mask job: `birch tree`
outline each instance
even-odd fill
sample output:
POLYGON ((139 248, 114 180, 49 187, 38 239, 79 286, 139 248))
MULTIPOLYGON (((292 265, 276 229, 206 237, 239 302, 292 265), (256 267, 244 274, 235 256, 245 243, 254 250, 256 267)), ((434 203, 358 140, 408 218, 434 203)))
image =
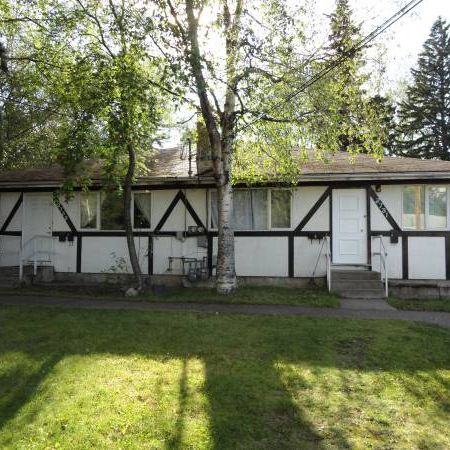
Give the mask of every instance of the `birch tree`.
MULTIPOLYGON (((211 151, 218 203, 218 238, 217 291, 226 295, 236 289, 236 277, 234 260, 233 197, 232 183, 237 181, 251 183, 257 181, 278 180, 291 183, 297 181, 301 170, 301 164, 311 152, 321 157, 338 149, 341 119, 335 105, 320 92, 325 87, 330 92, 337 89, 335 81, 330 77, 319 85, 292 94, 322 67, 318 63, 328 56, 322 51, 313 51, 304 32, 304 23, 308 20, 303 3, 274 0, 263 2, 248 0, 168 0, 159 3, 161 27, 167 31, 164 45, 165 53, 181 73, 188 74, 186 84, 198 101, 198 107, 207 130, 211 151)), ((360 145, 365 148, 372 148, 375 153, 381 150, 375 116, 372 124, 366 122, 364 132, 359 133, 360 145)), ((357 100, 349 91, 348 110, 358 107, 357 100)))
POLYGON ((34 62, 45 79, 45 87, 58 102, 60 128, 56 145, 57 160, 64 167, 66 177, 63 190, 68 196, 77 184, 87 189, 91 182, 91 176, 83 163, 88 159, 101 159, 103 163, 103 180, 107 190, 123 193, 123 216, 130 263, 138 289, 143 289, 143 278, 134 241, 131 213, 132 185, 137 174, 145 170, 145 162, 151 155, 160 121, 163 116, 161 105, 161 90, 155 88, 164 61, 148 52, 147 40, 152 27, 151 15, 143 3, 136 1, 126 3, 119 0, 100 2, 93 0, 74 0, 67 2, 50 0, 32 4, 24 0, 9 19, 29 24, 29 33, 35 33, 34 47, 41 57, 34 62))

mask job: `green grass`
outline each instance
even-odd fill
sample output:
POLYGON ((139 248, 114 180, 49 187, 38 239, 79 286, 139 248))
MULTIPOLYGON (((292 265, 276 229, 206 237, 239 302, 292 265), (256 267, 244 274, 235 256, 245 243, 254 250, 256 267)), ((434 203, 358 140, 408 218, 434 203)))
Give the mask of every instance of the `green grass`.
POLYGON ((322 288, 295 288, 264 286, 255 287, 240 287, 236 293, 228 296, 218 295, 214 289, 202 288, 188 288, 172 290, 160 295, 149 295, 146 299, 150 301, 185 302, 208 303, 223 303, 264 304, 276 304, 303 305, 321 307, 338 307, 339 303, 337 297, 322 288))
POLYGON ((450 298, 436 299, 407 299, 389 298, 387 302, 397 309, 405 310, 424 311, 433 311, 450 312, 450 298))
POLYGON ((388 321, 365 321, 292 317, 217 315, 11 307, 0 307, 0 449, 146 449, 334 449, 339 448, 372 449, 450 449, 450 330, 412 323, 388 321))
MULTIPOLYGON (((256 304, 278 304, 299 305, 321 307, 339 307, 338 298, 323 288, 297 288, 262 286, 246 286, 239 288, 236 293, 228 296, 218 295, 214 289, 206 288, 173 288, 159 294, 149 293, 126 299, 134 301, 165 302, 207 303, 256 304)), ((97 299, 125 300, 124 296, 120 294, 118 287, 113 288, 109 285, 104 287, 74 286, 71 290, 54 287, 40 287, 34 286, 2 291, 4 294, 25 295, 43 295, 92 298, 97 299)))

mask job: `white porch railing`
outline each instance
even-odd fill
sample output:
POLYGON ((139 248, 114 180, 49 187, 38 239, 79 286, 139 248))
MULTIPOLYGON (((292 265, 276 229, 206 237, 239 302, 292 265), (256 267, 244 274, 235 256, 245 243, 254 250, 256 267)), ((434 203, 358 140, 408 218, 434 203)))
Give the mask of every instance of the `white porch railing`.
POLYGON ((329 293, 331 290, 331 253, 330 238, 329 236, 325 236, 326 256, 326 264, 327 282, 327 286, 329 293))
POLYGON ((384 283, 385 295, 387 299, 388 295, 388 254, 385 246, 383 241, 383 237, 384 236, 380 235, 375 237, 379 239, 379 252, 375 252, 372 254, 380 257, 380 272, 382 280, 384 283))
POLYGON ((29 263, 33 264, 34 275, 36 275, 38 265, 50 265, 53 263, 54 247, 54 241, 52 237, 47 235, 35 235, 23 244, 20 255, 19 266, 19 279, 23 280, 23 268, 24 264, 29 263))

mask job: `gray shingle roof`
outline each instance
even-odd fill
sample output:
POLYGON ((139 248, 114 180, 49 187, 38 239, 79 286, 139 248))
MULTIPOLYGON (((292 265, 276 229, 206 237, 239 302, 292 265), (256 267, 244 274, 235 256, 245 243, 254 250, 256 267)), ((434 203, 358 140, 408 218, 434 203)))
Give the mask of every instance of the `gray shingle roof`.
MULTIPOLYGON (((373 157, 366 155, 359 155, 351 161, 348 154, 339 152, 329 157, 330 161, 326 162, 311 160, 304 163, 302 167, 302 172, 305 180, 319 176, 322 180, 325 176, 332 179, 338 176, 358 177, 364 175, 368 176, 377 174, 381 175, 398 174, 403 177, 409 174, 440 174, 450 177, 450 161, 432 160, 421 160, 412 158, 396 157, 385 157, 379 162, 373 157)), ((187 157, 182 155, 179 148, 160 149, 148 164, 149 172, 143 176, 138 178, 138 184, 165 182, 172 182, 189 179, 189 162, 187 157)), ((29 169, 0 172, 0 184, 6 186, 10 184, 16 186, 29 184, 38 185, 59 185, 63 180, 63 172, 61 166, 54 166, 49 168, 39 169, 29 169)), ((101 161, 90 161, 85 163, 85 171, 89 173, 94 183, 101 181, 101 161)), ((191 165, 194 178, 196 176, 196 164, 194 158, 191 165)))

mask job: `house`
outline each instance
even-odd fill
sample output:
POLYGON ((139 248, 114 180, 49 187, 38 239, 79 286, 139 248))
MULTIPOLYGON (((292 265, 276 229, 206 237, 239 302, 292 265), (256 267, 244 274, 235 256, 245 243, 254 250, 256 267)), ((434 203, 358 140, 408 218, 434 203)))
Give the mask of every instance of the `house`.
MULTIPOLYGON (((450 162, 385 156, 381 163, 366 155, 359 155, 352 165, 345 153, 337 153, 329 164, 313 160, 305 164, 297 186, 284 187, 277 185, 252 187, 236 186, 234 197, 236 264, 237 275, 256 282, 283 282, 299 286, 313 277, 323 280, 327 275, 337 282, 344 268, 355 274, 356 287, 370 288, 370 272, 378 284, 385 276, 385 265, 390 285, 407 293, 419 285, 428 292, 441 293, 448 287, 450 276, 450 162)), ((0 174, 0 265, 5 272, 9 266, 17 274, 20 263, 49 267, 57 279, 106 278, 110 275, 130 272, 120 199, 101 190, 99 167, 90 166, 93 182, 90 192, 76 191, 68 202, 56 193, 64 177, 60 168, 11 171, 0 174)), ((135 240, 142 271, 160 282, 179 282, 181 274, 207 277, 213 274, 217 249, 217 214, 214 181, 210 175, 197 175, 196 165, 181 156, 179 149, 166 149, 157 155, 148 176, 139 178, 134 186, 132 212, 135 240)))

